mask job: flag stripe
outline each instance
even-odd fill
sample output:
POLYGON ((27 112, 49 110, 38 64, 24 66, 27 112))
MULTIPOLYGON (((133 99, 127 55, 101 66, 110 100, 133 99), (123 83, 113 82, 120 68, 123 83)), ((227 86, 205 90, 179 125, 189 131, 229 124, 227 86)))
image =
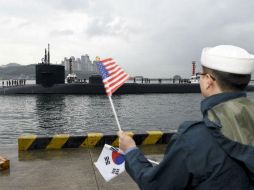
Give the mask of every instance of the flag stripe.
POLYGON ((108 72, 111 76, 112 75, 119 70, 123 70, 118 66, 117 66, 113 69, 108 70, 108 72))
POLYGON ((107 70, 110 71, 114 70, 117 66, 116 64, 111 64, 113 65, 106 66, 104 65, 107 70))
POLYGON ((119 83, 119 80, 121 82, 123 78, 124 78, 128 75, 125 73, 122 74, 118 76, 118 77, 114 79, 110 82, 107 82, 107 81, 104 83, 105 87, 106 88, 114 86, 114 85, 119 83))
POLYGON ((107 68, 107 69, 117 65, 116 62, 112 61, 113 62, 106 62, 102 64, 107 68))
POLYGON ((123 80, 119 82, 115 85, 114 86, 109 88, 109 90, 106 89, 107 94, 110 94, 111 92, 111 94, 115 92, 121 85, 129 79, 129 75, 127 75, 123 80))
POLYGON ((120 76, 125 75, 127 74, 122 70, 118 71, 120 72, 114 74, 114 76, 108 77, 108 78, 104 80, 106 86, 107 83, 108 84, 112 83, 118 80, 120 76))
POLYGON ((116 69, 112 72, 109 72, 109 75, 111 76, 108 77, 109 79, 114 78, 117 73, 121 71, 123 71, 120 67, 116 69))

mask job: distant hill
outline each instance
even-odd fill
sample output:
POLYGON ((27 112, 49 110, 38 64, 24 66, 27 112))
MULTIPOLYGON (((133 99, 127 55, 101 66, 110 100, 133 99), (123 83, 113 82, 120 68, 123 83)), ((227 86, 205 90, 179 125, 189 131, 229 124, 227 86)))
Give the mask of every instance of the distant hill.
POLYGON ((22 66, 20 64, 16 63, 10 63, 6 65, 1 66, 3 67, 7 67, 18 66, 22 66))
POLYGON ((11 63, 3 66, 0 66, 0 78, 1 80, 16 79, 24 79, 31 80, 35 79, 35 64, 27 65, 22 65, 15 63, 11 63))

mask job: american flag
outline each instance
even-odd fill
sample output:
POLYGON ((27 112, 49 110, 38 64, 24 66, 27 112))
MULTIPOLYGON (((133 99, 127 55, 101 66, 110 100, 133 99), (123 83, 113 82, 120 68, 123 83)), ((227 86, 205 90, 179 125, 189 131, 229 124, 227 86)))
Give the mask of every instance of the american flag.
POLYGON ((123 69, 118 66, 116 62, 112 58, 108 58, 108 59, 98 61, 97 64, 98 69, 102 77, 105 89, 108 96, 110 96, 122 85, 129 79, 129 75, 124 72, 123 69))

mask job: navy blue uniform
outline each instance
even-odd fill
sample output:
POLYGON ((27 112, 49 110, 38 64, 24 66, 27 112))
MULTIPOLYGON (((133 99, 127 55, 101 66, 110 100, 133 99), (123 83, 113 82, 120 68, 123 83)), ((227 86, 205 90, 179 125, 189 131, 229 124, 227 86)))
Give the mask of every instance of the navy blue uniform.
MULTIPOLYGON (((135 149, 129 152, 125 155, 126 163, 126 169, 130 176, 134 179, 141 189, 149 190, 156 189, 162 190, 175 189, 190 189, 203 190, 216 189, 245 190, 254 189, 254 146, 244 145, 226 138, 220 131, 220 126, 215 123, 208 120, 204 112, 204 120, 197 122, 185 122, 180 126, 178 131, 174 136, 168 146, 163 161, 157 166, 153 167, 147 160, 139 149, 135 149)), ((202 102, 201 110, 205 112, 215 105, 221 102, 236 98, 239 94, 225 95, 210 97, 208 102, 206 101, 202 102)))

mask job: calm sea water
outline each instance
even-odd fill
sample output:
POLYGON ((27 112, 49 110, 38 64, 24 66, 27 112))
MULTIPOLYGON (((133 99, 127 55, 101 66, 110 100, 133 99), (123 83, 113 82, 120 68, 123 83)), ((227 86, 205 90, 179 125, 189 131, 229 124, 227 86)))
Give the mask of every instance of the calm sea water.
MULTIPOLYGON (((0 108, 0 145, 7 144, 16 144, 18 135, 29 133, 40 135, 48 135, 68 133, 74 135, 81 135, 88 132, 101 132, 114 133, 118 130, 115 120, 108 98, 104 96, 72 95, 13 95, 9 96, 0 96, 1 107, 0 108)), ((119 119, 122 129, 134 131, 159 130, 167 131, 177 129, 180 123, 185 120, 195 120, 201 118, 200 107, 200 102, 202 98, 200 94, 147 94, 145 95, 114 95, 112 97, 119 119)), ((249 98, 254 101, 254 93, 248 93, 249 98)))

